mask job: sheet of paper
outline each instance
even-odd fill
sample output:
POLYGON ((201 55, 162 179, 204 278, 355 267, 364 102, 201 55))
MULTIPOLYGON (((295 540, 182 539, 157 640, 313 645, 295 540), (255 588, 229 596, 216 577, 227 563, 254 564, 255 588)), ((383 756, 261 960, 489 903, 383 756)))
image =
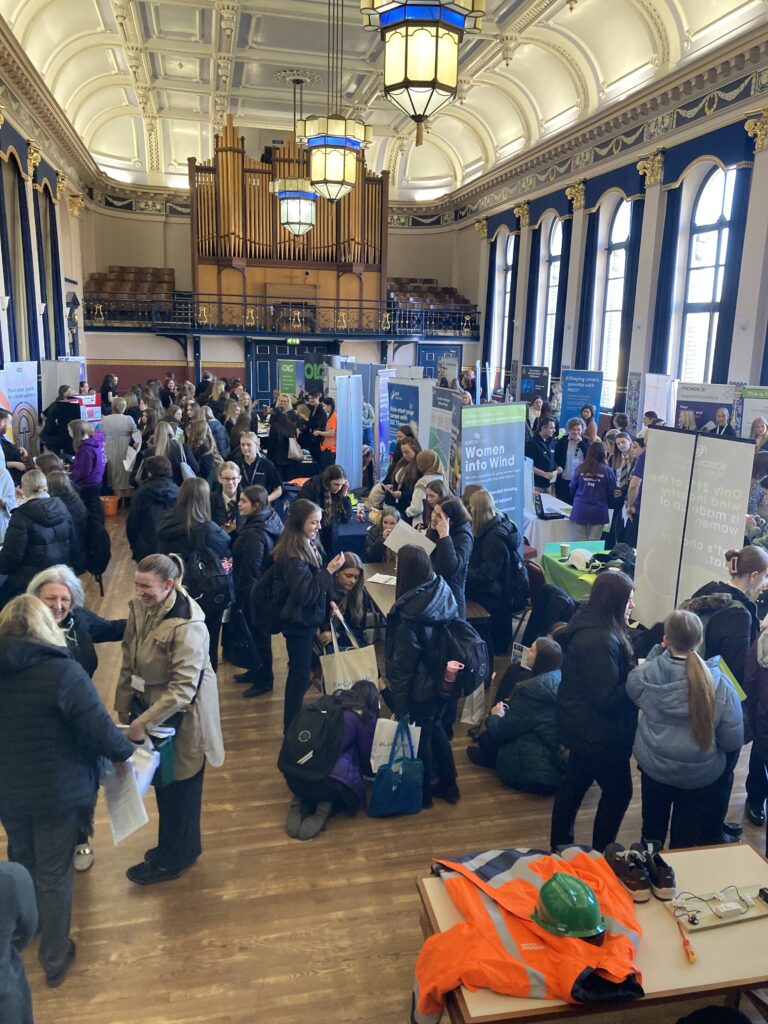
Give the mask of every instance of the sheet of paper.
POLYGON ((146 795, 151 785, 156 770, 160 762, 160 755, 153 747, 151 741, 147 740, 142 746, 137 748, 128 762, 132 769, 139 793, 142 798, 146 795))
POLYGON ((397 582, 397 577, 378 573, 368 579, 367 583, 374 583, 395 586, 397 582))
POLYGON ((131 770, 120 776, 111 771, 103 776, 102 783, 106 798, 112 834, 115 846, 147 824, 149 820, 143 801, 140 795, 136 778, 131 770))
POLYGON ((130 472, 134 465, 138 454, 138 450, 134 448, 129 447, 126 452, 126 456, 123 460, 123 465, 126 472, 130 472))
POLYGON ((395 526, 388 538, 384 541, 384 545, 396 553, 405 545, 410 544, 423 548, 430 555, 435 548, 436 544, 424 534, 416 530, 401 519, 395 526))
POLYGON ((141 447, 142 439, 142 432, 137 429, 131 435, 131 439, 134 444, 141 447))

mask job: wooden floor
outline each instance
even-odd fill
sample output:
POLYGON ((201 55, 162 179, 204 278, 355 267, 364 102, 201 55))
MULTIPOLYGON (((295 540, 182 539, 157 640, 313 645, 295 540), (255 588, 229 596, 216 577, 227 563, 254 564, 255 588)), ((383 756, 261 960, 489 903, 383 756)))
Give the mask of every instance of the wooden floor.
MULTIPOLYGON (((73 936, 78 942, 77 960, 62 989, 47 990, 33 949, 26 954, 37 1024, 375 1024, 404 1024, 407 1018, 414 959, 421 945, 414 880, 428 871, 432 856, 509 846, 547 847, 551 800, 518 794, 503 788, 492 773, 472 766, 464 754, 466 727, 461 726, 454 744, 463 799, 455 807, 436 800, 434 808, 414 817, 375 822, 364 815, 333 819, 325 832, 308 843, 289 839, 282 828, 290 797, 276 766, 280 736, 285 655, 281 637, 276 639, 276 694, 248 701, 231 679, 232 666, 221 665, 219 684, 227 758, 224 767, 207 773, 204 796, 204 854, 196 866, 175 882, 142 890, 128 882, 123 874, 155 841, 156 814, 152 805, 150 824, 118 848, 112 842, 102 803, 97 810, 94 868, 75 877, 73 936)), ((119 519, 111 521, 114 562, 106 576, 106 598, 89 583, 87 603, 106 617, 122 616, 132 591, 132 565, 119 519)), ((97 686, 109 708, 120 659, 119 644, 101 647, 97 686)), ((620 837, 627 845, 639 838, 639 784, 620 837)), ((591 792, 581 814, 577 840, 588 843, 596 791, 591 792)), ((731 811, 734 818, 741 818, 746 757, 741 758, 731 811)), ((746 824, 744 833, 762 852, 763 834, 746 824)))

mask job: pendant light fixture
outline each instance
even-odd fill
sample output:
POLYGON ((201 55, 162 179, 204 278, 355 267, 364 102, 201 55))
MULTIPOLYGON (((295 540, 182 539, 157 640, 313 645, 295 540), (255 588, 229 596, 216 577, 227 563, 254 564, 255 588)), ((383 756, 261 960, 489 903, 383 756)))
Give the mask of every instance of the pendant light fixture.
MULTIPOLYGON (((316 218, 317 195, 313 190, 309 180, 300 177, 274 179, 269 186, 270 192, 278 197, 279 205, 279 217, 281 226, 287 231, 298 237, 305 235, 315 226, 316 218)), ((303 118, 303 87, 306 81, 302 78, 296 77, 290 80, 293 87, 293 112, 294 136, 297 129, 297 92, 299 99, 299 111, 303 118)))
POLYGON ((384 92, 389 100, 412 119, 417 125, 417 146, 423 141, 423 122, 456 97, 459 72, 459 47, 465 32, 476 32, 480 30, 485 12, 485 0, 450 0, 444 3, 433 0, 408 0, 402 3, 391 0, 359 0, 366 30, 379 30, 384 44, 384 92))
POLYGON ((315 191, 331 202, 335 202, 351 191, 356 181, 358 153, 372 142, 372 127, 342 116, 344 8, 342 0, 328 0, 327 115, 302 118, 297 122, 297 140, 307 145, 310 158, 310 180, 315 191))

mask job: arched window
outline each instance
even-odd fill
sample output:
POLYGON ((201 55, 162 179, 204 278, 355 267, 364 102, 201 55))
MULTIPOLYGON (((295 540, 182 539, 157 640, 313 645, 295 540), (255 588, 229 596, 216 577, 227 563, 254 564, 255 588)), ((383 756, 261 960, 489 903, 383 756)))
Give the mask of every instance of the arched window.
POLYGON ((624 297, 628 246, 630 237, 631 217, 631 203, 623 199, 618 205, 612 218, 608 238, 605 288, 602 309, 599 361, 598 367, 603 373, 602 408, 612 408, 615 402, 616 382, 619 364, 622 313, 624 297))
POLYGON ((510 313, 512 308, 514 267, 517 242, 517 235, 510 235, 506 244, 504 264, 504 287, 503 310, 500 345, 500 357, 499 362, 493 364, 500 366, 502 381, 503 381, 507 363, 507 354, 510 335, 510 313))
POLYGON ((679 365, 679 378, 687 382, 709 382, 711 377, 728 246, 736 171, 716 168, 704 181, 695 200, 691 219, 679 365))
POLYGON ((542 364, 551 368, 554 343, 555 329, 563 238, 562 223, 556 216, 551 226, 547 242, 546 263, 546 289, 544 299, 544 322, 542 356, 542 364))

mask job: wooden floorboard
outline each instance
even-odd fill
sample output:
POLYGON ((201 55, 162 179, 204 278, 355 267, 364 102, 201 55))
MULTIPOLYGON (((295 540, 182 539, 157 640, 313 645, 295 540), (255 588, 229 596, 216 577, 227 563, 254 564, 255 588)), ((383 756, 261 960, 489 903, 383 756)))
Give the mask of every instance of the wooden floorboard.
MULTIPOLYGON (((177 881, 144 890, 129 883, 123 873, 155 842, 156 812, 149 796, 150 824, 119 847, 113 847, 102 801, 97 809, 94 868, 75 878, 73 934, 78 944, 77 960, 66 983, 56 991, 47 990, 33 949, 26 956, 38 1024, 305 1024, 403 1024, 407 1019, 414 960, 421 945, 415 879, 427 872, 433 856, 506 846, 547 847, 551 800, 515 793, 502 787, 493 774, 470 764, 464 753, 466 727, 460 726, 454 743, 463 800, 453 807, 436 800, 434 809, 403 819, 334 818, 325 832, 308 843, 289 839, 282 828, 290 795, 275 765, 280 739, 285 653, 281 637, 276 639, 276 693, 246 702, 228 664, 221 665, 219 683, 227 761, 221 769, 207 771, 204 795, 204 853, 197 865, 177 881)), ((122 518, 108 520, 113 539, 113 562, 105 577, 106 595, 103 601, 91 581, 87 588, 89 606, 110 618, 123 615, 132 590, 133 565, 125 542, 122 518)), ((120 645, 102 645, 96 683, 109 708, 120 662, 120 645)), ((627 844, 639 839, 639 786, 636 782, 635 796, 619 838, 627 844)), ((597 793, 592 791, 579 818, 577 841, 588 842, 597 793)), ((741 819, 746 757, 741 756, 731 815, 741 819)), ((745 823, 745 835, 763 851, 763 832, 745 823)))

